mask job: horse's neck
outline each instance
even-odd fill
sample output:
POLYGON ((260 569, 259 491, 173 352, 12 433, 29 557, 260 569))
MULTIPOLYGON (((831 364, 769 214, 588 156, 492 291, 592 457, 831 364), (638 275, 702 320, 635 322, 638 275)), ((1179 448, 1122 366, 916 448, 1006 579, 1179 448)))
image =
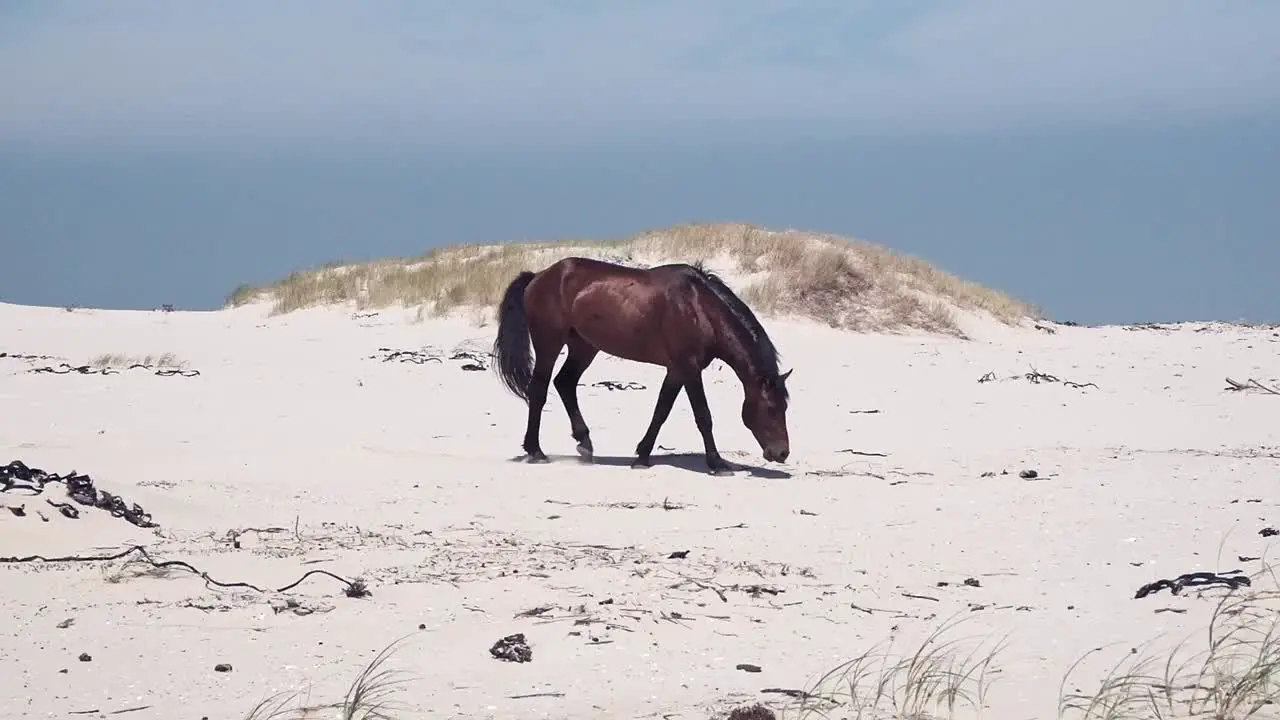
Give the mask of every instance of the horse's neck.
POLYGON ((758 377, 757 368, 749 346, 744 343, 739 337, 732 336, 727 338, 723 338, 718 344, 716 356, 724 362, 733 370, 745 387, 751 381, 758 377))

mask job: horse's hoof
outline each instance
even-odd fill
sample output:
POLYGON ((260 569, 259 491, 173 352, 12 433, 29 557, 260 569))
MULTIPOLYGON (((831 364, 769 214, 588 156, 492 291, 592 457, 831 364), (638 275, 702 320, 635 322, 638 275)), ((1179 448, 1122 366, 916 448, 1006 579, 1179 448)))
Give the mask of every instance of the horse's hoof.
POLYGON ((527 464, 546 464, 550 462, 549 458, 544 453, 539 453, 537 454, 529 454, 527 457, 527 464))
POLYGON ((646 460, 636 459, 638 460, 634 460, 630 467, 633 469, 647 469, 651 467, 651 463, 646 460))
POLYGON ((714 461, 708 464, 711 475, 716 476, 732 476, 737 468, 722 459, 717 457, 714 461))
POLYGON ((593 460, 593 448, 582 444, 577 445, 577 451, 582 461, 590 464, 593 460))

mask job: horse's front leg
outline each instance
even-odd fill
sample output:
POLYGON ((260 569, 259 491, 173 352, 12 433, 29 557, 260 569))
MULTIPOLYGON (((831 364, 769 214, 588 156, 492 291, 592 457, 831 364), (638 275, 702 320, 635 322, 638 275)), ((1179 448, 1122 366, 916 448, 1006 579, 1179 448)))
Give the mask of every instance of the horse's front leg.
POLYGON ((712 431, 712 418, 702 382, 701 373, 695 373, 685 383, 684 387, 689 398, 696 425, 703 438, 707 465, 713 474, 720 475, 727 475, 732 474, 733 469, 720 455, 716 446, 712 431))
POLYGON ((633 468, 642 468, 651 466, 650 456, 656 441, 660 429, 668 417, 683 385, 680 381, 676 380, 670 371, 665 376, 659 392, 651 422, 645 434, 637 446, 636 451, 636 457, 632 465, 633 468))

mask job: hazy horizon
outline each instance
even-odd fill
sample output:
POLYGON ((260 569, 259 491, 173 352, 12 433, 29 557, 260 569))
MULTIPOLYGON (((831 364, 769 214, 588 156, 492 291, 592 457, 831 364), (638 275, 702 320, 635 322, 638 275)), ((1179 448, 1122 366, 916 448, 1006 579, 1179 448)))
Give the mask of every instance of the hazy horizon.
POLYGON ((121 1, 110 5, 19 1, 0 6, 0 76, 9 100, 0 120, 0 301, 61 306, 214 308, 241 283, 261 284, 328 261, 416 255, 443 244, 627 235, 687 222, 732 221, 853 236, 922 258, 950 272, 1038 305, 1052 318, 1090 323, 1186 320, 1280 320, 1271 279, 1280 251, 1280 44, 1268 42, 1268 28, 1280 27, 1280 5, 1253 0, 1222 8, 1193 3, 1076 1, 888 4, 820 2, 800 9, 771 0, 606 7, 574 1, 526 8, 484 0, 464 6, 428 0, 357 6, 325 0, 266 4, 121 1))

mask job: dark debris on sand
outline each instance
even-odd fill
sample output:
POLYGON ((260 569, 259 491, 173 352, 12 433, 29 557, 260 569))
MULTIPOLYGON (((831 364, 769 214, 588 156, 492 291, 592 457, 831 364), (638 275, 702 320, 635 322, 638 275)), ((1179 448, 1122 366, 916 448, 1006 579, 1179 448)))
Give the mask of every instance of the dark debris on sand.
MULTIPOLYGON (((33 495, 42 495, 49 484, 57 482, 62 483, 70 499, 79 505, 107 510, 112 516, 122 518, 134 525, 143 528, 159 527, 152 520, 152 516, 136 503, 128 504, 120 497, 106 491, 98 489, 90 476, 73 471, 65 475, 52 474, 38 468, 32 468, 17 459, 0 468, 0 493, 23 492, 33 495)), ((73 505, 48 499, 48 503, 68 518, 75 519, 79 518, 79 510, 73 505)))
MULTIPOLYGON (((422 365, 430 362, 443 363, 443 357, 424 350, 398 350, 386 347, 379 347, 376 354, 368 356, 368 359, 377 359, 383 362, 394 362, 422 365)), ((488 369, 489 354, 470 351, 460 350, 451 354, 448 359, 455 361, 464 361, 460 369, 466 371, 484 371, 488 369)))
POLYGON ((759 704, 746 707, 739 707, 732 710, 728 716, 727 720, 776 720, 776 715, 769 709, 759 704))
POLYGON ((517 633, 503 637, 490 648, 491 655, 497 659, 510 662, 523 663, 532 661, 532 652, 523 633, 517 633))

